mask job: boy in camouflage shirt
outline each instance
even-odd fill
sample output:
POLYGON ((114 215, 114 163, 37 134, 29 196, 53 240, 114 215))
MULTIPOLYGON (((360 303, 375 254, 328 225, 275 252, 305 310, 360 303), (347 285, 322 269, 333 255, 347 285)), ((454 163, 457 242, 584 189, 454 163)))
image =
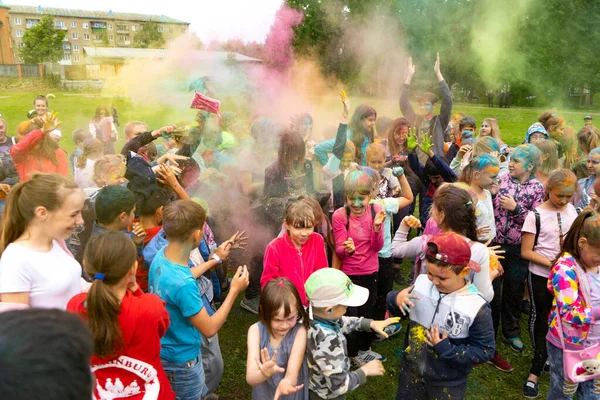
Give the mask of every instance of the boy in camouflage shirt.
POLYGON ((400 319, 392 318, 382 321, 374 321, 370 319, 344 316, 348 306, 358 307, 364 304, 369 298, 369 290, 353 284, 349 278, 341 271, 331 268, 325 268, 315 272, 310 276, 305 285, 306 293, 310 303, 309 313, 311 318, 308 332, 307 351, 308 364, 310 373, 309 387, 311 400, 332 399, 338 400, 345 399, 346 393, 365 383, 367 376, 379 376, 386 373, 380 360, 373 360, 354 371, 350 371, 350 361, 347 354, 347 344, 344 335, 354 331, 373 331, 387 337, 383 329, 390 324, 397 323, 400 319))

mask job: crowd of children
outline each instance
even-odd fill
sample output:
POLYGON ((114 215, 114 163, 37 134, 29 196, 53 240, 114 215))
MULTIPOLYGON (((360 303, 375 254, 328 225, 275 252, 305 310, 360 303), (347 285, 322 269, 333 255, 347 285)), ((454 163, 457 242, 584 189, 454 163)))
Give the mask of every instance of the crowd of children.
POLYGON ((439 55, 433 68, 443 99, 437 115, 438 96, 425 92, 417 98, 419 114, 410 103, 410 85, 416 70, 411 58, 400 99, 401 118, 380 117, 371 105, 358 105, 351 116, 350 100, 343 91, 341 120, 335 138, 315 144, 311 115, 296 114, 288 125, 257 116, 244 135, 233 113, 214 114, 200 110, 194 122, 182 122, 152 130, 142 121, 131 121, 124 125, 122 149, 117 149, 119 119, 113 106, 98 106, 87 130, 74 130, 75 151, 69 156, 59 146, 61 122, 44 95, 36 97, 28 119, 17 126, 15 138, 7 136, 8 126, 0 117, 0 153, 2 220, 0 244, 0 377, 0 399, 216 399, 226 363, 221 354, 218 335, 241 292, 245 292, 240 307, 257 315, 258 321, 247 329, 246 378, 254 399, 342 399, 372 376, 384 375, 386 357, 372 350, 374 341, 386 340, 407 326, 398 375, 397 399, 465 399, 470 369, 488 361, 504 373, 514 370, 498 351, 497 340, 503 340, 519 354, 526 346, 520 324, 525 298, 531 303, 529 326, 533 357, 522 395, 537 398, 539 377, 550 368, 550 399, 600 399, 600 217, 598 210, 600 151, 597 129, 588 123, 577 135, 578 150, 564 142, 565 120, 554 112, 543 113, 526 132, 523 144, 510 148, 502 139, 497 119, 486 118, 479 127, 473 117, 452 113, 452 95, 441 73, 439 55), (398 268, 403 259, 412 262, 407 275, 398 268), (64 383, 63 388, 41 383, 52 379, 64 383), (30 364, 37 364, 38 376, 31 375, 30 364))

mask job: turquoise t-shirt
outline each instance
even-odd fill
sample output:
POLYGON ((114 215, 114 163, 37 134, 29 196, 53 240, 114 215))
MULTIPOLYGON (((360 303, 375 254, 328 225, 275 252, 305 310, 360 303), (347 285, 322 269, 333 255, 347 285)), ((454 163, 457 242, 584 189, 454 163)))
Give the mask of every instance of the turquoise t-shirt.
POLYGON ((386 217, 383 228, 384 230, 384 244, 382 248, 378 253, 378 256, 382 258, 389 258, 392 256, 391 251, 392 234, 391 233, 391 225, 393 221, 393 215, 397 213, 398 209, 398 198, 383 198, 385 199, 372 200, 372 202, 379 205, 383 208, 386 213, 386 217))
POLYGON ((166 304, 166 308, 170 316, 170 326, 161 340, 161 347, 160 358, 168 362, 182 364, 195 359, 200 355, 201 334, 190 322, 189 317, 193 316, 200 312, 203 307, 203 303, 200 294, 198 284, 192 275, 190 269, 187 265, 179 265, 168 260, 164 253, 165 248, 162 248, 156 255, 151 264, 149 271, 149 291, 159 296, 166 304))

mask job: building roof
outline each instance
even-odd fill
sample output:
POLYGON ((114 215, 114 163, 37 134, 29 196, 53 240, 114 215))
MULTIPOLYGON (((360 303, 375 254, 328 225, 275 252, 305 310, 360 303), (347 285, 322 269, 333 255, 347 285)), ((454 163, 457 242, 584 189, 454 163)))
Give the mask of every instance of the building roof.
POLYGON ((98 11, 58 8, 37 6, 9 5, 11 13, 33 14, 42 16, 45 15, 52 15, 56 17, 63 17, 108 19, 130 21, 139 21, 144 22, 151 21, 159 23, 184 24, 188 25, 191 23, 182 21, 162 15, 154 15, 116 12, 110 11, 98 11))
MULTIPOLYGON (((159 59, 167 58, 169 50, 161 49, 124 48, 118 47, 103 47, 83 46, 84 51, 89 57, 104 58, 119 58, 128 59, 132 58, 159 59)), ((224 62, 230 60, 231 54, 233 54, 233 61, 247 63, 262 63, 262 60, 250 57, 237 53, 222 51, 190 51, 189 58, 194 61, 211 62, 224 62)))

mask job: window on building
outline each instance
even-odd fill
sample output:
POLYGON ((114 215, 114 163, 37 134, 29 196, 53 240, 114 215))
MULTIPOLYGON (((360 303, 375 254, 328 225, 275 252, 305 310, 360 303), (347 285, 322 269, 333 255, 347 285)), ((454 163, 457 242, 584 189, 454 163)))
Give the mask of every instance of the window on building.
POLYGON ((72 33, 72 39, 74 40, 78 40, 78 33, 72 33))
POLYGON ((56 27, 60 28, 65 27, 65 23, 64 21, 56 20, 55 21, 55 27, 56 27))
POLYGON ((18 57, 18 62, 21 63, 25 62, 24 61, 23 57, 21 56, 18 57))
POLYGON ((71 22, 71 28, 76 28, 77 26, 77 22, 71 22))
POLYGON ((67 61, 71 60, 71 54, 64 53, 66 54, 63 54, 62 60, 67 61))
POLYGON ((15 25, 21 25, 22 23, 22 22, 21 18, 15 18, 14 21, 15 25))
POLYGON ((74 55, 73 59, 75 62, 79 62, 80 60, 80 56, 78 55, 74 55))
POLYGON ((87 23, 82 23, 82 27, 83 29, 87 29, 89 28, 89 24, 87 23))
POLYGON ((132 31, 136 31, 137 27, 134 25, 132 25, 131 28, 132 31))
POLYGON ((79 51, 79 46, 78 44, 74 44, 73 47, 73 51, 79 51))
POLYGON ((107 24, 108 30, 113 30, 113 25, 112 24, 108 24, 108 26, 107 24))
POLYGON ((84 34, 83 38, 85 39, 83 40, 89 40, 90 38, 89 34, 84 34))
POLYGON ((109 35, 108 37, 109 41, 114 41, 114 35, 109 35))
POLYGON ((117 30, 120 31, 128 31, 129 29, 128 25, 126 24, 117 24, 116 27, 117 30))
POLYGON ((126 41, 128 40, 128 36, 124 35, 119 35, 119 41, 126 41))
POLYGON ((164 32, 164 27, 160 26, 158 28, 158 32, 164 32))
POLYGON ((186 28, 181 28, 181 33, 185 33, 186 32, 186 28))
POLYGON ((26 28, 30 28, 38 25, 40 21, 39 19, 26 19, 26 28))
POLYGON ((21 37, 23 36, 23 32, 20 30, 16 30, 16 37, 21 37))
POLYGON ((18 48, 23 48, 24 46, 24 42, 19 42, 18 44, 18 48))

